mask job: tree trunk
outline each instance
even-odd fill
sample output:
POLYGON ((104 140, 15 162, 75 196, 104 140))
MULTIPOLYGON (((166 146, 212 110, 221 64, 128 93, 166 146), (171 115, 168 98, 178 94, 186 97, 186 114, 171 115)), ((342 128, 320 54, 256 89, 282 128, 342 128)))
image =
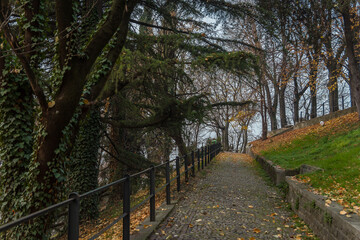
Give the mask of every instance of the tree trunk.
POLYGON ((241 153, 246 153, 246 148, 248 141, 248 130, 247 128, 244 130, 243 139, 241 150, 241 153))
POLYGON ((311 109, 310 118, 316 118, 317 116, 317 99, 316 92, 317 94, 316 88, 315 86, 315 89, 311 89, 310 91, 311 95, 311 109))
POLYGON ((175 142, 177 146, 179 151, 178 153, 179 157, 181 157, 185 156, 188 152, 187 153, 187 148, 182 136, 182 133, 181 126, 177 126, 170 129, 166 129, 166 130, 168 134, 175 142))
POLYGON ((354 26, 351 19, 359 19, 359 16, 355 16, 356 13, 350 13, 350 1, 345 1, 342 12, 344 23, 345 28, 344 30, 345 34, 346 46, 346 52, 348 59, 349 64, 349 68, 351 75, 350 88, 351 86, 351 93, 356 105, 358 114, 360 120, 360 61, 358 53, 356 50, 356 46, 360 41, 358 35, 354 35, 359 33, 359 26, 354 26))
MULTIPOLYGON (((34 106, 35 104, 30 85, 26 76, 22 71, 16 72, 10 72, 18 67, 11 61, 12 56, 7 57, 2 54, 0 48, 0 122, 2 126, 0 129, 0 155, 1 153, 0 166, 0 226, 26 215, 30 213, 31 204, 26 200, 34 193, 26 190, 33 187, 29 182, 29 168, 31 165, 31 158, 34 140, 33 138, 34 120, 34 106), (6 69, 8 73, 5 74, 6 69)), ((5 235, 0 234, 0 239, 28 239, 28 224, 12 229, 3 234, 5 235)))
POLYGON ((241 130, 237 137, 236 144, 235 152, 239 152, 239 148, 241 139, 243 132, 243 130, 241 130))
POLYGON ((284 127, 287 125, 286 110, 285 98, 285 94, 286 86, 280 88, 279 97, 280 114, 281 127, 283 128, 284 127))
POLYGON ((268 85, 266 83, 265 86, 264 85, 266 91, 267 105, 268 112, 270 119, 271 129, 272 131, 277 129, 277 114, 276 116, 277 110, 278 96, 277 92, 278 92, 275 88, 275 92, 273 102, 272 100, 270 90, 268 85))
MULTIPOLYGON (((100 111, 98 106, 93 106, 89 112, 87 117, 81 122, 79 133, 74 146, 71 156, 72 161, 71 162, 68 170, 69 174, 69 190, 72 192, 76 192, 80 194, 90 191, 98 187, 98 176, 99 170, 98 165, 98 161, 100 142, 100 131, 101 127, 100 122, 100 111)), ((81 200, 81 219, 96 219, 99 213, 98 208, 99 200, 99 196, 95 194, 92 196, 81 200)))
POLYGON ((331 113, 339 110, 339 94, 337 82, 337 76, 334 76, 333 71, 336 71, 334 70, 328 69, 329 71, 329 79, 328 83, 329 95, 329 109, 331 113))
POLYGON ((260 111, 262 122, 262 140, 268 139, 267 138, 267 119, 265 105, 265 99, 262 93, 261 92, 260 107, 261 107, 260 111))
POLYGON ((310 62, 309 84, 310 86, 310 99, 311 105, 310 118, 316 118, 317 116, 317 75, 319 58, 317 54, 318 53, 314 53, 315 57, 311 57, 310 54, 310 53, 308 53, 308 59, 310 62))
POLYGON ((229 149, 229 123, 230 122, 226 121, 225 126, 223 132, 223 145, 224 151, 228 151, 229 149))

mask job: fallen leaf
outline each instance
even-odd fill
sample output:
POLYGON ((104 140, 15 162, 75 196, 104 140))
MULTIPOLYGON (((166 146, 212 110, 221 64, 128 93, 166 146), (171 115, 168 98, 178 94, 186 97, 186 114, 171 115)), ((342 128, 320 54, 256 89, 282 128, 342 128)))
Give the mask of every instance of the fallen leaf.
POLYGON ((250 208, 255 208, 251 205, 247 206, 250 208))
POLYGON ((253 231, 255 233, 260 233, 262 231, 260 229, 256 228, 254 228, 253 231))
POLYGON ((152 226, 153 225, 145 225, 143 226, 145 230, 146 229, 152 226))
POLYGON ((343 215, 347 214, 347 212, 343 210, 339 212, 341 213, 339 214, 343 215))

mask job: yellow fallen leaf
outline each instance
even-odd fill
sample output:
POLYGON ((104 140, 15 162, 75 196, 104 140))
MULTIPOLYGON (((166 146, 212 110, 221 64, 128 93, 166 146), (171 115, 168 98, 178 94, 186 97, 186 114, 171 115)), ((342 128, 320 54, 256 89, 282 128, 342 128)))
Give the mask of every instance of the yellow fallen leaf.
POLYGON ((164 230, 161 230, 161 232, 163 235, 167 235, 166 234, 164 230))
POLYGON ((256 238, 252 237, 250 237, 249 240, 256 240, 256 238))
POLYGON ((191 228, 195 227, 190 223, 189 226, 191 228))
POLYGON ((144 229, 146 229, 150 227, 151 226, 153 225, 144 225, 144 227, 143 225, 144 229))
POLYGON ((339 212, 341 213, 339 214, 343 215, 347 214, 347 212, 343 210, 339 212))
POLYGON ((243 238, 237 238, 237 240, 246 240, 243 238))
POLYGON ((262 231, 260 229, 256 228, 254 228, 253 231, 255 233, 260 233, 262 231))
POLYGON ((255 208, 251 205, 247 206, 250 208, 255 208))

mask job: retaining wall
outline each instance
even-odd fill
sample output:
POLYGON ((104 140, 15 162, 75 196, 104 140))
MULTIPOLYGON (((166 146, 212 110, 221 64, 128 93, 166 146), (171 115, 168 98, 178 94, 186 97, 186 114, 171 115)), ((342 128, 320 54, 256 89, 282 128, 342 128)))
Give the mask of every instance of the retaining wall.
POLYGON ((320 239, 327 240, 360 240, 360 217, 355 214, 351 214, 349 218, 344 215, 340 215, 340 211, 342 211, 343 207, 336 203, 331 203, 329 207, 325 205, 326 198, 323 196, 315 194, 307 190, 307 186, 305 184, 292 180, 291 177, 286 177, 286 181, 289 185, 289 189, 287 195, 287 201, 290 203, 293 210, 299 217, 303 219, 306 223, 320 239))
POLYGON ((340 215, 340 211, 344 208, 333 201, 330 206, 326 206, 325 203, 326 198, 323 196, 315 194, 309 191, 307 185, 291 179, 294 175, 317 171, 323 171, 323 169, 308 165, 303 165, 299 168, 295 169, 284 169, 278 166, 261 156, 254 154, 249 146, 247 149, 247 153, 257 161, 267 173, 275 184, 279 185, 285 182, 288 184, 287 200, 290 204, 294 212, 308 224, 315 234, 322 240, 360 240, 360 218, 357 214, 352 214, 348 217, 340 215))

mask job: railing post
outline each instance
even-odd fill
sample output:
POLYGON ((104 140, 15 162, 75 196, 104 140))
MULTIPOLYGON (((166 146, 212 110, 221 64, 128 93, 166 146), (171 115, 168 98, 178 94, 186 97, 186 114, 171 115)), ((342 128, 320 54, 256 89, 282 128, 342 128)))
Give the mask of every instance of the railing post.
POLYGON ((208 165, 210 162, 210 146, 208 146, 208 165))
POLYGON ((188 171, 188 157, 186 154, 184 157, 185 172, 185 182, 188 182, 189 178, 188 171))
POLYGON ((69 209, 68 228, 68 240, 78 240, 79 238, 79 225, 80 205, 79 194, 77 193, 71 193, 69 196, 69 198, 73 198, 74 199, 69 205, 69 209))
POLYGON ((198 147, 197 152, 198 166, 198 171, 200 171, 200 150, 198 147))
POLYGON ((150 171, 150 205, 150 220, 151 222, 155 221, 155 169, 154 165, 152 165, 150 171))
POLYGON ((195 159, 194 152, 193 150, 191 154, 192 162, 192 175, 194 178, 195 174, 195 162, 194 157, 195 159))
POLYGON ((344 96, 342 96, 342 110, 344 110, 344 96))
POLYGON ((206 168, 207 165, 207 146, 205 146, 204 149, 204 164, 206 168))
POLYGON ((323 117, 325 114, 325 103, 323 103, 322 105, 323 113, 323 117))
POLYGON ((204 148, 202 145, 201 150, 201 168, 204 169, 204 148))
POLYGON ((170 185, 170 163, 168 159, 166 162, 166 175, 165 173, 166 181, 166 203, 167 205, 171 204, 171 195, 170 188, 171 190, 170 185))
POLYGON ((128 214, 123 218, 123 240, 129 240, 130 238, 130 195, 130 177, 128 174, 124 176, 126 178, 124 182, 123 189, 123 213, 124 213, 128 214))
POLYGON ((176 167, 177 183, 177 190, 179 193, 180 189, 180 160, 178 156, 176 158, 176 167))

